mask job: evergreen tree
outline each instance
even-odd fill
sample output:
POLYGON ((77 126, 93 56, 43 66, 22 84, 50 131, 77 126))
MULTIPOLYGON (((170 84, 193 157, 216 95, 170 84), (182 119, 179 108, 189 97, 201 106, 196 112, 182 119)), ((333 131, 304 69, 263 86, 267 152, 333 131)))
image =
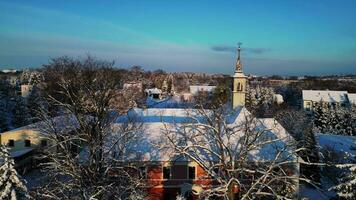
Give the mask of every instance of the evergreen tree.
POLYGON ((329 108, 326 108, 318 104, 314 111, 314 124, 317 131, 323 133, 347 135, 356 135, 356 111, 355 106, 350 107, 343 107, 337 106, 329 108))
POLYGON ((327 113, 326 109, 322 106, 322 102, 319 102, 315 108, 314 113, 314 124, 318 131, 324 133, 325 133, 326 130, 328 125, 328 120, 327 113))
POLYGON ((12 158, 11 158, 7 148, 3 146, 0 146, 0 198, 1 200, 5 199, 9 199, 13 200, 18 199, 28 199, 29 197, 26 186, 23 183, 20 179, 19 176, 14 167, 14 162, 12 158))
POLYGON ((14 106, 12 110, 12 123, 13 127, 20 127, 29 124, 31 121, 31 117, 29 114, 28 109, 23 98, 21 97, 16 97, 14 101, 14 106))
POLYGON ((339 165, 336 165, 337 168, 344 171, 343 175, 340 179, 339 177, 339 184, 331 188, 331 189, 336 191, 339 197, 352 200, 350 199, 356 199, 356 164, 343 164, 339 165))
POLYGON ((6 96, 2 94, 2 91, 0 91, 0 133, 3 132, 7 131, 9 128, 9 122, 10 118, 8 110, 9 110, 9 100, 6 96))

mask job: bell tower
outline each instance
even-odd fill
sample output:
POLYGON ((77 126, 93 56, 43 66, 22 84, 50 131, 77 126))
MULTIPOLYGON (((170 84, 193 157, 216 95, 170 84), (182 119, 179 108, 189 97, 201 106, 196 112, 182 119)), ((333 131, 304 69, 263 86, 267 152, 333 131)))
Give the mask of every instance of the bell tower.
POLYGON ((232 76, 233 80, 232 97, 232 108, 234 109, 240 106, 244 106, 245 105, 246 85, 247 81, 247 77, 243 74, 241 60, 240 56, 241 48, 242 47, 240 47, 242 43, 238 43, 238 50, 237 48, 238 53, 238 57, 236 62, 236 66, 234 75, 232 76))

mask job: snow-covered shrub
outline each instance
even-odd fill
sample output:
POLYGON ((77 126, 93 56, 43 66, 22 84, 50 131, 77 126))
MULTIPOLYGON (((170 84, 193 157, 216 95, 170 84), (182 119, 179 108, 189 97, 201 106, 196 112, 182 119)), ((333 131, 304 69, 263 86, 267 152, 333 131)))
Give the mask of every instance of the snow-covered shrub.
POLYGON ((182 195, 177 195, 176 198, 176 200, 186 200, 186 198, 182 195))

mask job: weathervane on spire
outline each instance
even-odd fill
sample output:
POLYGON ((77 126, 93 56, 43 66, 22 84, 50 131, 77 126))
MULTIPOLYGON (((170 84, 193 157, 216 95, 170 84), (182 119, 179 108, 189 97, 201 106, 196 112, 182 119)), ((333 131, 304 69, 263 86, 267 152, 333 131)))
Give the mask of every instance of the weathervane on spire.
POLYGON ((240 58, 240 54, 241 48, 240 46, 243 44, 240 42, 238 44, 238 58, 236 64, 236 68, 235 72, 242 72, 242 66, 240 58))

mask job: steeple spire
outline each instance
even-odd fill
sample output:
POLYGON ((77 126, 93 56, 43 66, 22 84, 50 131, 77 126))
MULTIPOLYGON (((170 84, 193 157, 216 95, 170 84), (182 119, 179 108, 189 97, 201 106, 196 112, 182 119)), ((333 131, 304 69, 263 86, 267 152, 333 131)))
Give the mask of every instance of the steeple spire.
POLYGON ((237 59, 235 72, 238 72, 236 73, 240 72, 241 74, 242 70, 242 66, 240 58, 240 52, 241 50, 240 45, 243 43, 239 42, 238 45, 238 59, 237 59))

